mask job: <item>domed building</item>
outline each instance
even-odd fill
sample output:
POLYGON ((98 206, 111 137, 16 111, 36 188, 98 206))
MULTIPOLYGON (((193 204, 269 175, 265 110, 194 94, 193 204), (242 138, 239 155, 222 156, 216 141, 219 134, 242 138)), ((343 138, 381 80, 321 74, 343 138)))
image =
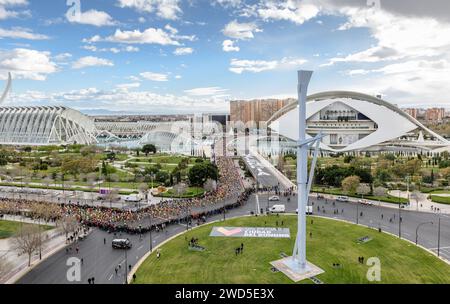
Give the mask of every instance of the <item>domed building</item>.
MULTIPOLYGON (((321 149, 332 152, 367 151, 386 151, 400 149, 411 149, 427 151, 449 146, 450 142, 426 127, 418 121, 394 105, 382 99, 361 93, 342 91, 331 91, 312 95, 308 97, 306 112, 307 116, 307 134, 312 138, 321 132, 325 135, 321 143, 321 149)), ((274 131, 287 138, 294 141, 298 139, 298 104, 294 102, 281 109, 272 116, 268 122, 269 127, 274 131)))

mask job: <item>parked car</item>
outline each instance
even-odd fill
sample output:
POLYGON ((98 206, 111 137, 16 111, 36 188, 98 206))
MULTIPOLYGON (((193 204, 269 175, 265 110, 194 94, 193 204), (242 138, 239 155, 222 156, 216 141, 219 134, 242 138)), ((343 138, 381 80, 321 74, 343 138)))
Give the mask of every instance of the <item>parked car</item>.
POLYGON ((132 248, 132 245, 129 239, 114 239, 112 242, 112 248, 117 249, 128 249, 132 248))

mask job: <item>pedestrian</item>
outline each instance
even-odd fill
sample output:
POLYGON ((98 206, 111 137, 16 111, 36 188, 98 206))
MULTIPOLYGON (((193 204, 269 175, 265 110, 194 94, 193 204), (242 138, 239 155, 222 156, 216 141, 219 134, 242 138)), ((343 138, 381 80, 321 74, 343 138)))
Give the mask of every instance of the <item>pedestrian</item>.
POLYGON ((92 277, 91 281, 92 279, 92 284, 95 284, 95 277, 92 277))
POLYGON ((242 252, 244 248, 244 245, 245 244, 241 243, 241 248, 240 246, 241 250, 242 252))
POLYGON ((383 219, 384 215, 382 213, 381 215, 381 219, 383 219))
POLYGON ((88 284, 91 284, 91 278, 88 278, 88 284))
POLYGON ((133 281, 137 280, 136 279, 136 274, 133 274, 133 281))
POLYGON ((85 259, 81 258, 81 265, 83 265, 84 260, 85 259))
POLYGON ((77 255, 79 252, 79 247, 77 245, 76 250, 77 255))
POLYGON ((116 265, 115 270, 116 276, 118 273, 118 269, 116 265))
POLYGON ((309 233, 310 238, 312 238, 312 232, 309 233))
POLYGON ((104 238, 104 244, 106 244, 106 238, 104 238))

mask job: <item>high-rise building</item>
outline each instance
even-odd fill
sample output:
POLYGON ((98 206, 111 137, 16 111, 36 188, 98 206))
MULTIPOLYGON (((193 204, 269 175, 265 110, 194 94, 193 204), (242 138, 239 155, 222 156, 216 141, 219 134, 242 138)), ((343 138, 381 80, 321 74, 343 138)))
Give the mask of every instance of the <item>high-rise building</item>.
POLYGON ((419 114, 419 109, 415 108, 407 108, 403 110, 405 111, 403 112, 405 112, 411 116, 412 117, 416 119, 418 118, 419 114))
POLYGON ((238 122, 239 121, 245 124, 252 121, 258 125, 262 122, 266 122, 278 111, 290 103, 297 102, 294 98, 287 99, 258 99, 246 101, 242 100, 230 101, 230 120, 234 122, 238 122))
POLYGON ((438 122, 443 121, 446 116, 446 112, 444 108, 429 108, 431 109, 427 109, 425 117, 427 121, 434 122, 438 122))

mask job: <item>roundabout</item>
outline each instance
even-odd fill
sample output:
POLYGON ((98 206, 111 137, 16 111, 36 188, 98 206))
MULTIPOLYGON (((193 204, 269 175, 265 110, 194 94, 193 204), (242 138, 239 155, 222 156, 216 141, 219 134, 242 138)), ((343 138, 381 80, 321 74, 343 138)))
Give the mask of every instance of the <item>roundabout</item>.
MULTIPOLYGON (((207 283, 218 284, 283 284, 294 283, 270 263, 292 254, 297 227, 297 217, 292 215, 273 216, 241 217, 202 226, 181 234, 161 246, 143 262, 136 272, 135 284, 203 284, 207 283), (289 229, 291 238, 210 237, 213 227, 260 227, 285 228, 289 229), (189 250, 189 244, 193 240, 206 250, 200 251, 189 250), (242 246, 242 252, 236 252, 242 246)), ((311 280, 304 280, 300 283, 351 284, 360 284, 379 283, 383 284, 450 283, 450 266, 427 251, 407 241, 401 240, 391 235, 372 229, 340 221, 316 217, 307 217, 307 259, 325 271, 311 280), (379 265, 379 280, 373 280, 374 267, 379 265)))

